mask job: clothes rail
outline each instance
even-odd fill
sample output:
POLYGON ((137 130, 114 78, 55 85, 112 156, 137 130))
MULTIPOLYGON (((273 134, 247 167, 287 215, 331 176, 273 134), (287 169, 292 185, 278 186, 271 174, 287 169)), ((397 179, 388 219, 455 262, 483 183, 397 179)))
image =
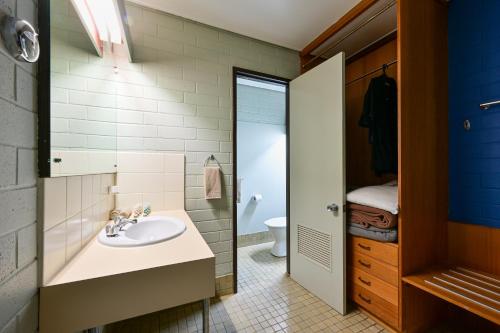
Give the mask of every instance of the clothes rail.
POLYGON ((332 45, 328 47, 301 66, 305 68, 320 58, 340 44, 345 40, 358 31, 364 27, 379 16, 388 10, 396 4, 396 1, 390 3, 384 7, 379 11, 369 18, 360 24, 332 45))
POLYGON ((346 83, 346 86, 356 82, 379 71, 383 70, 384 71, 389 67, 397 63, 398 61, 396 60, 394 60, 386 64, 384 64, 380 67, 376 69, 374 69, 362 75, 361 76, 346 83))

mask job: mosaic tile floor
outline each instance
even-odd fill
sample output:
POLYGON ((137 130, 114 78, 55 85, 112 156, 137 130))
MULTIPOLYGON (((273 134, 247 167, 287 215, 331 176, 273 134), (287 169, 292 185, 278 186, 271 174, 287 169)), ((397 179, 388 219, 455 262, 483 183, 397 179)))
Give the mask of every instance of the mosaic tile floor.
MULTIPOLYGON (((345 316, 341 316, 323 302, 286 276, 286 258, 274 258, 270 253, 271 242, 238 249, 239 285, 239 290, 238 294, 222 297, 211 304, 211 332, 308 332, 385 332, 383 328, 359 311, 355 310, 345 316)), ((191 304, 109 325, 105 328, 104 332, 109 333, 189 333, 202 332, 201 311, 201 304, 191 304)))

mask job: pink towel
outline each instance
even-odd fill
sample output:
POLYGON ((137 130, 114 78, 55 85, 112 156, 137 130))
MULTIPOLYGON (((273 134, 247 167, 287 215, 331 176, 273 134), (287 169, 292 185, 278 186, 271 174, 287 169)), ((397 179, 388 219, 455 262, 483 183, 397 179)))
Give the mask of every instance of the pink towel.
POLYGON ((220 167, 210 167, 204 167, 204 177, 205 195, 205 199, 221 199, 221 184, 220 171, 220 167))

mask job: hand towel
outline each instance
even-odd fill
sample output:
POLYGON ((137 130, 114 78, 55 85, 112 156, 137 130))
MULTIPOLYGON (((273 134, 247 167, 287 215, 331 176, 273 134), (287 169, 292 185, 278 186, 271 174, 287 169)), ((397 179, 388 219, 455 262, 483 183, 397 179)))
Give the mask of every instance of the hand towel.
POLYGON ((208 166, 204 168, 204 179, 205 195, 205 199, 221 199, 221 184, 220 167, 208 166))

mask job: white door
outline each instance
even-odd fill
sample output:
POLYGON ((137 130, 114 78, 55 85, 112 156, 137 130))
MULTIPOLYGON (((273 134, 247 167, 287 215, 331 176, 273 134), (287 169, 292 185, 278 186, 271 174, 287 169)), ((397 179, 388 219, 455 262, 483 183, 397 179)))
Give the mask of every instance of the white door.
POLYGON ((291 278, 327 303, 340 313, 346 313, 345 252, 345 221, 344 206, 345 202, 344 121, 345 108, 344 97, 344 70, 345 64, 344 53, 340 53, 290 82, 290 253, 291 278))

